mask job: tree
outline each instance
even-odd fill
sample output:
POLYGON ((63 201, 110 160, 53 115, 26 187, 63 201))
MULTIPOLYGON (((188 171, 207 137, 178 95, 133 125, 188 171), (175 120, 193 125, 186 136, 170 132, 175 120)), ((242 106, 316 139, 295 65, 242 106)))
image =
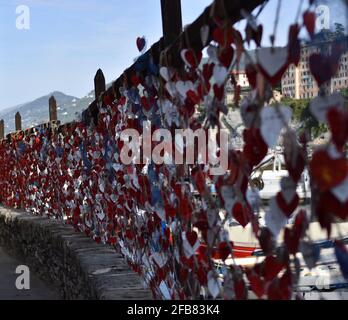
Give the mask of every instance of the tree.
POLYGON ((335 24, 335 29, 334 33, 335 39, 340 39, 344 37, 345 35, 345 30, 344 26, 340 23, 335 23, 334 26, 335 24))

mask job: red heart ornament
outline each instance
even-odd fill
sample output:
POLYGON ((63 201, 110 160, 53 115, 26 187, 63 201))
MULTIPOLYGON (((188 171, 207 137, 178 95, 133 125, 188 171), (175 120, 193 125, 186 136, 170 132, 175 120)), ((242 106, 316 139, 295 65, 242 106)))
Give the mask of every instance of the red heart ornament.
POLYGON ((139 52, 142 52, 146 45, 146 42, 145 37, 138 37, 136 41, 137 49, 138 47, 139 52))
POLYGON ((345 180, 348 172, 348 168, 346 159, 342 158, 332 159, 329 155, 325 150, 321 150, 314 153, 313 157, 310 163, 310 171, 311 175, 321 191, 323 192, 328 190, 338 185, 345 180))
POLYGON ((198 67, 201 61, 202 57, 202 51, 196 52, 191 49, 183 49, 181 52, 181 56, 186 65, 194 69, 198 67))
POLYGON ((276 199, 278 207, 280 208, 286 217, 290 218, 291 214, 294 212, 297 207, 299 203, 299 197, 297 193, 296 192, 292 200, 288 203, 287 203, 282 194, 282 192, 278 192, 276 196, 276 199))
POLYGON ((313 38, 315 30, 315 25, 316 17, 315 13, 307 10, 303 15, 303 21, 306 28, 308 32, 311 37, 312 38, 313 38))
POLYGON ((250 209, 247 204, 243 206, 240 202, 238 202, 234 204, 232 211, 233 216, 237 221, 239 223, 244 227, 250 222, 250 217, 251 213, 250 209))

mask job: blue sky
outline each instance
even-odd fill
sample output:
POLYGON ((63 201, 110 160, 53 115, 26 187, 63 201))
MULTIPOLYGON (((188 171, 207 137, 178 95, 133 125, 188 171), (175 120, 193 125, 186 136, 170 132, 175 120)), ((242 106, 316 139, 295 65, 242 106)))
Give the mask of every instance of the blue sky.
MULTIPOLYGON (((122 71, 131 64, 138 53, 135 43, 137 37, 145 35, 150 45, 161 37, 162 32, 160 0, 0 0, 0 109, 9 107, 32 100, 55 90, 79 97, 83 96, 93 88, 93 78, 97 68, 102 68, 108 82, 117 78, 122 71), (25 31, 16 29, 15 25, 16 17, 16 6, 25 4, 30 7, 30 30, 25 31)), ((294 21, 299 0, 283 0, 281 15, 277 36, 277 45, 286 45, 287 29, 288 25, 294 21)), ((191 23, 213 0, 182 0, 183 24, 191 23)), ((269 43, 269 36, 272 31, 277 0, 271 0, 259 19, 264 25, 265 30, 264 39, 265 44, 269 43)))

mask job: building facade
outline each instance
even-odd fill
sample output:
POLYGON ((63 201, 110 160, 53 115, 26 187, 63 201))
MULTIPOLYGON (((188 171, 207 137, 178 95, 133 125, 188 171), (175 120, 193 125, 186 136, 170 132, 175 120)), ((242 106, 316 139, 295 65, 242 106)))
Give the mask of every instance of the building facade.
MULTIPOLYGON (((319 41, 303 44, 301 48, 301 58, 298 66, 291 64, 283 76, 281 81, 282 95, 285 97, 289 97, 295 99, 306 99, 316 97, 319 92, 319 88, 315 80, 310 71, 309 64, 309 58, 313 53, 330 54, 333 42, 331 41, 319 41)), ((339 60, 339 66, 337 72, 328 83, 324 85, 324 88, 327 93, 332 93, 348 87, 348 37, 344 37, 341 41, 345 49, 339 60)))

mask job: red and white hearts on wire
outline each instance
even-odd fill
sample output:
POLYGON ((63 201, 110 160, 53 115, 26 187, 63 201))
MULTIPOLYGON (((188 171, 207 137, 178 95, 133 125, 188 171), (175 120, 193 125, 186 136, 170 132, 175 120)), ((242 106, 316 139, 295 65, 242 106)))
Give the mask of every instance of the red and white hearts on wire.
POLYGON ((281 106, 277 107, 265 106, 261 111, 260 117, 261 119, 261 134, 264 140, 271 149, 277 142, 280 133, 284 126, 288 124, 292 116, 292 111, 290 107, 286 106, 281 106))
POLYGON ((276 85, 281 79, 288 66, 288 56, 289 56, 287 47, 281 48, 277 47, 273 48, 271 47, 269 48, 261 48, 257 50, 257 62, 260 69, 265 78, 269 81, 271 85, 276 85))
POLYGON ((330 95, 320 96, 320 95, 315 98, 310 102, 310 106, 309 107, 312 114, 319 122, 327 124, 328 120, 327 116, 330 110, 335 108, 339 110, 343 110, 344 104, 344 99, 340 93, 334 93, 330 95))

